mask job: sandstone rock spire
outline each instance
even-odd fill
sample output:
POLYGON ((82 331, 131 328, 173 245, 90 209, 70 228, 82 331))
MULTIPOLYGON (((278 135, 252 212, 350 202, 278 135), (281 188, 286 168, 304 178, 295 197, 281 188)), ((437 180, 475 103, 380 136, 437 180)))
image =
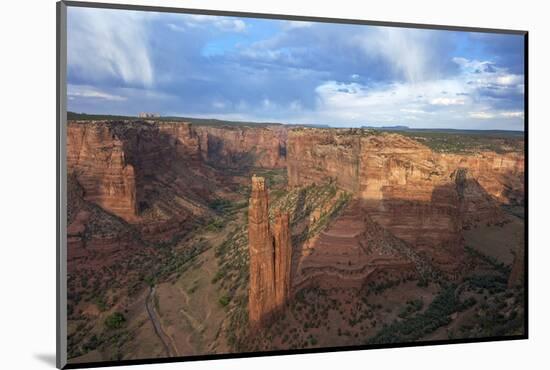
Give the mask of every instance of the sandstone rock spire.
POLYGON ((251 325, 255 325, 266 319, 270 314, 285 303, 288 298, 290 290, 290 265, 291 251, 289 221, 289 214, 278 212, 275 218, 273 233, 269 223, 269 203, 267 189, 264 178, 253 175, 252 180, 252 188, 248 211, 249 223, 250 284, 249 289, 249 320, 251 325))

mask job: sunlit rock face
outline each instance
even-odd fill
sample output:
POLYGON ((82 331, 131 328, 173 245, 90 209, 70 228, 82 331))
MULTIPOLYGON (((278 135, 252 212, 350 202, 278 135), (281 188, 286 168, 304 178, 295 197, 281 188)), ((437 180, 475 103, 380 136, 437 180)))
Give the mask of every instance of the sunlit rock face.
POLYGON ((375 133, 351 129, 344 130, 299 129, 288 132, 287 157, 289 186, 297 186, 334 181, 338 186, 351 193, 362 202, 364 208, 375 222, 432 259, 443 270, 456 268, 463 254, 461 230, 483 223, 491 224, 502 222, 503 217, 497 203, 523 203, 523 156, 514 153, 504 154, 485 152, 479 155, 456 155, 435 153, 429 148, 413 140, 397 134, 375 133))
POLYGON ((124 148, 124 144, 110 129, 106 124, 69 124, 67 132, 67 163, 68 171, 75 174, 84 190, 84 198, 97 204, 106 210, 128 221, 135 219, 137 215, 136 192, 136 181, 134 168, 127 160, 124 148))
POLYGON ((248 212, 249 224, 248 228, 249 238, 250 272, 249 299, 249 320, 252 325, 260 324, 265 320, 278 308, 284 305, 289 297, 290 289, 290 274, 291 252, 289 221, 289 213, 277 213, 273 227, 269 224, 269 207, 268 194, 264 178, 253 176, 252 181, 252 186, 248 212))

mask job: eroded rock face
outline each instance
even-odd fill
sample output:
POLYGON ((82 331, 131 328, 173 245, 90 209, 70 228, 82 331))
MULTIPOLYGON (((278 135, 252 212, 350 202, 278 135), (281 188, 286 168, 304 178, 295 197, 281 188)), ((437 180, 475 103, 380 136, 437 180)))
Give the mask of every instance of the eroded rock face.
POLYGON ((252 181, 252 186, 248 212, 249 222, 249 237, 250 273, 249 300, 249 320, 252 325, 257 325, 267 318, 278 308, 285 304, 288 298, 290 290, 290 273, 291 253, 289 219, 288 213, 278 213, 275 218, 275 223, 272 231, 269 221, 269 205, 268 194, 264 178, 253 176, 252 181))
POLYGON ((451 179, 454 180, 456 187, 455 187, 459 202, 459 212, 461 219, 462 227, 465 229, 473 228, 482 223, 493 224, 504 222, 506 219, 504 213, 495 201, 485 190, 472 175, 470 169, 466 168, 460 167, 451 174, 451 179))
POLYGON ((446 172, 460 167, 468 169, 472 176, 482 187, 486 192, 501 203, 512 204, 524 204, 524 155, 517 153, 506 153, 500 154, 493 152, 483 152, 475 155, 437 154, 437 160, 446 172))
POLYGON ((177 122, 112 121, 74 121, 68 123, 67 134, 67 151, 68 175, 73 176, 82 188, 84 199, 99 206, 104 210, 121 218, 125 221, 136 225, 143 239, 153 241, 168 241, 192 228, 197 221, 209 214, 208 202, 214 197, 219 178, 218 174, 211 168, 202 163, 199 139, 189 123, 177 122))
POLYGON ((284 168, 286 165, 286 144, 287 130, 284 126, 262 127, 255 128, 245 127, 224 127, 198 126, 194 128, 199 138, 202 158, 208 162, 212 163, 219 166, 240 167, 247 166, 273 168, 284 168))
POLYGON ((85 124, 81 125, 69 124, 67 132, 67 164, 69 173, 75 173, 79 182, 84 189, 84 198, 97 204, 106 210, 128 221, 135 220, 137 215, 136 190, 136 180, 134 168, 128 161, 124 149, 124 144, 111 130, 107 125, 85 124))
MULTIPOLYGON (((401 277, 410 276, 417 276, 415 256, 406 254, 415 252, 406 249, 406 245, 374 222, 364 209, 361 200, 355 199, 350 202, 339 216, 331 222, 325 230, 308 242, 308 246, 302 250, 302 254, 299 258, 297 271, 293 283, 293 290, 298 291, 307 285, 315 285, 328 289, 333 287, 348 288, 360 288, 378 273, 384 272, 401 277)), ((422 274, 426 273, 420 265, 418 269, 422 274)))
POLYGON ((288 177, 290 186, 300 186, 334 180, 339 187, 350 192, 357 198, 362 200, 365 208, 374 221, 397 237, 414 246, 418 251, 427 255, 443 270, 454 270, 463 253, 461 230, 465 227, 474 227, 481 222, 491 224, 502 222, 502 216, 496 203, 500 201, 522 202, 523 186, 523 157, 516 154, 499 155, 493 152, 477 156, 444 155, 432 152, 429 148, 413 140, 397 134, 369 133, 359 130, 298 129, 290 131, 287 146, 288 177))

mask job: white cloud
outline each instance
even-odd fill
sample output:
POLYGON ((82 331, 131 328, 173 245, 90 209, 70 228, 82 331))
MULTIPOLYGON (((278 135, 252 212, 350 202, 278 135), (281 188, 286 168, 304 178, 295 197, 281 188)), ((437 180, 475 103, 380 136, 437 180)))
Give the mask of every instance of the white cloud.
POLYGON ((376 84, 366 85, 355 82, 347 83, 332 81, 327 81, 316 88, 317 104, 315 115, 326 121, 333 122, 347 122, 347 124, 407 124, 413 122, 420 127, 465 127, 470 124, 473 129, 476 120, 485 120, 484 125, 498 124, 504 118, 520 123, 523 118, 522 111, 500 110, 494 106, 494 98, 488 99, 480 98, 477 84, 469 84, 470 76, 469 72, 464 72, 450 79, 435 79, 413 83, 407 82, 387 84, 376 84))
POLYGON ((68 68, 78 70, 80 74, 90 80, 98 80, 114 78, 118 78, 129 84, 145 86, 151 86, 154 81, 154 70, 150 55, 148 41, 148 33, 146 29, 146 24, 152 13, 103 9, 77 8, 68 8, 68 68))
POLYGON ((184 25, 189 28, 206 27, 214 27, 222 31, 239 33, 240 32, 244 32, 247 28, 245 21, 236 18, 206 15, 193 15, 187 14, 178 16, 183 20, 183 25, 178 25, 179 24, 171 23, 167 24, 168 27, 174 31, 186 31, 184 25))
POLYGON ((425 114, 430 113, 420 109, 407 109, 403 108, 403 109, 398 110, 405 113, 420 114, 425 114))
POLYGON ((443 97, 439 97, 431 100, 430 99, 430 104, 435 105, 449 106, 452 105, 464 105, 465 103, 464 99, 453 98, 443 97))
POLYGON ((523 118, 524 116, 524 112, 520 111, 508 111, 504 112, 501 112, 500 115, 507 118, 523 118))
POLYGON ((496 95, 501 94, 505 94, 512 90, 517 92, 523 94, 524 87, 523 83, 524 79, 523 75, 509 73, 509 71, 505 68, 499 67, 493 63, 488 61, 469 60, 465 58, 454 57, 452 61, 461 67, 463 77, 467 79, 468 84, 472 87, 481 88, 490 88, 496 95))
POLYGON ((469 115, 471 118, 480 119, 491 119, 495 117, 495 115, 491 113, 482 111, 480 112, 470 112, 469 115))
POLYGON ((69 84, 68 87, 67 96, 69 100, 72 100, 80 98, 87 99, 98 99, 110 101, 125 101, 128 99, 123 96, 111 94, 90 86, 80 85, 73 85, 69 84))
POLYGON ((303 21, 285 21, 282 28, 287 29, 307 28, 308 28, 312 27, 314 24, 313 22, 303 21))
POLYGON ((167 26, 169 28, 173 31, 181 32, 185 32, 186 30, 187 29, 183 26, 180 26, 176 24, 172 23, 168 23, 167 26))

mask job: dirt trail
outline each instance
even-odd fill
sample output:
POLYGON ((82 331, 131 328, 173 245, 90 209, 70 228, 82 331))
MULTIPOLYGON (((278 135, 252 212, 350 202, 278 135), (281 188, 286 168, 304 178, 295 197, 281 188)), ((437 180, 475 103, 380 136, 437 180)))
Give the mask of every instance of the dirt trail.
POLYGON ((146 309, 150 319, 153 324, 155 332, 161 341, 164 347, 168 357, 179 356, 176 345, 171 337, 163 330, 162 325, 159 318, 154 306, 153 300, 155 292, 155 287, 152 287, 148 296, 146 300, 146 309))

